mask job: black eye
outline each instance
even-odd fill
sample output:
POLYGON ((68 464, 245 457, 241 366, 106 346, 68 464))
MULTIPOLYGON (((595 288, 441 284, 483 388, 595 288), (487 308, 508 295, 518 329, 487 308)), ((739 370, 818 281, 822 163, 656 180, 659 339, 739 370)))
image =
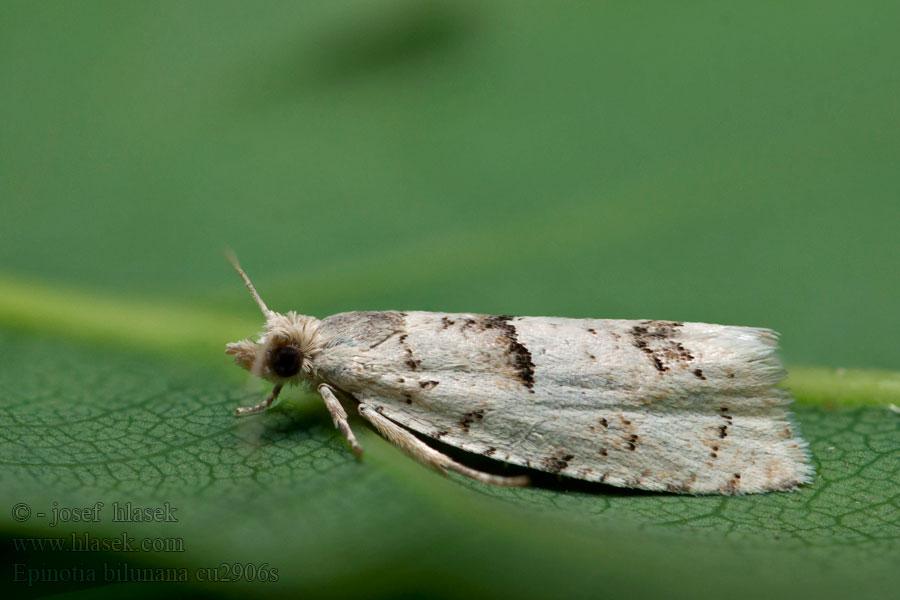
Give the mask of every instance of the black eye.
POLYGON ((282 377, 290 377, 296 375, 300 370, 302 362, 302 355, 297 349, 292 346, 283 346, 272 352, 270 364, 276 374, 282 377))

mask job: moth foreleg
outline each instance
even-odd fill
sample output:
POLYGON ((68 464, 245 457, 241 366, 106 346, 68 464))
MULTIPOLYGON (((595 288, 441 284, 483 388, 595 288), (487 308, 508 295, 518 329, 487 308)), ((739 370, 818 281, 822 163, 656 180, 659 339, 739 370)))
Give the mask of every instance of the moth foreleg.
POLYGON ((341 404, 335 395, 331 387, 322 382, 317 388, 330 413, 336 428, 340 429, 350 445, 354 453, 358 458, 362 453, 362 449, 358 443, 351 429, 347 420, 347 415, 341 404))
POLYGON ((278 384, 273 387, 272 391, 264 401, 254 406, 236 408, 235 411, 236 415, 243 416, 257 413, 267 408, 278 396, 282 388, 282 384, 278 384))
POLYGON ((384 416, 374 408, 363 403, 359 407, 360 414, 375 426, 377 430, 391 442, 413 458, 426 465, 436 469, 445 474, 447 469, 461 474, 483 483, 501 486, 519 486, 528 485, 530 481, 528 475, 509 477, 499 476, 486 473, 462 465, 444 454, 426 444, 408 431, 384 416))

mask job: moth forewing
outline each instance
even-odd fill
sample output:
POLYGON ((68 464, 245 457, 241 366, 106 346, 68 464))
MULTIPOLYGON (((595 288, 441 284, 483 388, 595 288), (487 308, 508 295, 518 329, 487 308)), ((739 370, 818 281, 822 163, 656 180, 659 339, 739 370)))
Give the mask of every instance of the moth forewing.
POLYGON ((774 354, 776 334, 764 329, 666 321, 635 321, 386 311, 341 313, 321 320, 302 315, 269 311, 236 261, 232 262, 266 317, 266 329, 257 342, 246 340, 227 345, 238 364, 274 384, 272 394, 256 406, 237 410, 242 415, 268 407, 285 384, 315 384, 336 424, 357 454, 361 452, 335 391, 359 402, 359 411, 383 436, 418 460, 442 471, 453 470, 489 484, 522 485, 526 478, 493 476, 461 465, 409 433, 409 429, 452 446, 525 467, 611 485, 696 494, 731 494, 793 489, 812 478, 804 441, 793 432, 786 408, 790 396, 775 386, 785 374, 774 354))
POLYGON ((776 385, 784 373, 774 356, 773 334, 768 330, 681 322, 540 318, 412 312, 349 313, 323 319, 321 329, 328 349, 317 362, 319 375, 337 387, 367 398, 366 403, 391 420, 444 443, 510 463, 554 473, 620 486, 690 493, 742 493, 791 489, 809 480, 812 471, 807 462, 804 442, 794 434, 785 409, 790 400, 776 385))

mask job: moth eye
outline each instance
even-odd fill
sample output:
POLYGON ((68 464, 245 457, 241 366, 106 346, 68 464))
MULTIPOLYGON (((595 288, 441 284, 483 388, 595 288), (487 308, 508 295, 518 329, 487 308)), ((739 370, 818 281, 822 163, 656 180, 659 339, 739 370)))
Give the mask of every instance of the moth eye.
POLYGON ((297 374, 300 370, 302 362, 302 355, 294 346, 283 346, 273 351, 270 362, 272 368, 276 374, 282 377, 291 377, 297 374))

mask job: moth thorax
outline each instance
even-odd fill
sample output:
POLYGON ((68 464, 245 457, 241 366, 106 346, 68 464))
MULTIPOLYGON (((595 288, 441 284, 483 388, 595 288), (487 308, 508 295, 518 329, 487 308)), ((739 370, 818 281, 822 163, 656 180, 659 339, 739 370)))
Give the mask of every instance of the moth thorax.
POLYGON ((270 360, 270 365, 273 370, 278 376, 286 378, 292 377, 300 371, 303 360, 303 355, 297 348, 291 345, 286 345, 278 348, 272 352, 270 360))

